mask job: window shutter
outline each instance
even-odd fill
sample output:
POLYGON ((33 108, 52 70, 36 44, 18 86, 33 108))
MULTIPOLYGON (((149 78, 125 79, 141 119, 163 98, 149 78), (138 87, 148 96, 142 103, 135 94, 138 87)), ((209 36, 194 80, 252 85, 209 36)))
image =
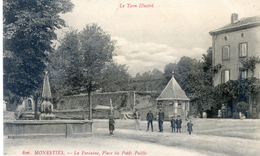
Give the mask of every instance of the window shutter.
POLYGON ((229 79, 229 70, 225 70, 225 75, 224 73, 225 77, 225 84, 228 80, 229 82, 230 77, 229 79))
POLYGON ((226 46, 224 47, 223 48, 223 60, 228 59, 229 59, 229 48, 230 47, 226 46))
POLYGON ((244 57, 247 56, 247 43, 241 43, 239 47, 239 48, 240 54, 239 52, 240 57, 244 57))
POLYGON ((221 83, 225 83, 225 71, 222 71, 221 74, 221 83))

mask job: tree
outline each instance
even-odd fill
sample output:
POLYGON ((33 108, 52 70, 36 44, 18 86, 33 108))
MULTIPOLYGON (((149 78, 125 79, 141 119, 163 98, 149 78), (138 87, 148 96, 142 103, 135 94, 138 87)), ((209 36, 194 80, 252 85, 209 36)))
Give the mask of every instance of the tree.
POLYGON ((87 93, 89 98, 88 102, 90 111, 89 118, 91 121, 92 117, 92 112, 91 93, 99 88, 102 77, 102 71, 108 61, 109 63, 112 59, 112 52, 114 51, 114 47, 115 41, 111 40, 110 35, 105 32, 96 24, 87 25, 82 31, 78 32, 74 30, 66 34, 64 38, 60 40, 60 45, 58 49, 56 54, 55 52, 56 58, 61 54, 62 59, 59 60, 60 66, 65 72, 66 78, 65 83, 68 87, 67 91, 67 95, 77 94, 82 93, 87 93))
POLYGON ((186 56, 182 57, 177 63, 172 63, 168 64, 165 66, 164 75, 166 81, 165 81, 164 85, 166 85, 169 80, 171 79, 172 75, 174 75, 174 77, 181 87, 186 93, 191 93, 193 94, 193 98, 192 100, 198 104, 198 106, 200 113, 207 110, 211 110, 211 109, 214 104, 212 90, 213 92, 212 79, 212 47, 208 49, 207 54, 203 54, 203 58, 202 56, 203 61, 201 62, 186 56))
POLYGON ((59 39, 59 42, 60 44, 54 53, 50 53, 50 63, 47 68, 48 68, 48 71, 50 71, 50 81, 54 82, 59 81, 61 81, 65 79, 67 69, 74 64, 79 63, 77 62, 82 61, 83 57, 81 53, 80 55, 80 49, 79 34, 77 30, 73 30, 73 29, 70 31, 65 33, 64 38, 59 39))
POLYGON ((249 105, 248 103, 242 101, 242 102, 237 103, 237 109, 240 113, 241 112, 245 114, 247 112, 249 105))
POLYGON ((46 66, 46 62, 49 62, 48 53, 53 52, 52 44, 51 40, 55 40, 56 38, 55 30, 65 26, 65 22, 61 19, 59 14, 68 12, 72 10, 73 4, 68 0, 43 0, 4 0, 3 3, 3 12, 4 34, 4 90, 5 95, 9 95, 11 93, 17 96, 23 97, 27 97, 33 94, 36 90, 43 82, 44 71, 46 66))
POLYGON ((138 91, 161 91, 163 89, 163 85, 162 85, 164 80, 163 73, 164 72, 162 72, 156 68, 151 71, 147 71, 142 74, 138 73, 137 73, 135 77, 130 79, 129 86, 129 90, 138 91))
POLYGON ((260 63, 260 61, 259 57, 251 56, 248 60, 248 57, 246 60, 242 60, 241 58, 240 62, 243 64, 244 68, 248 70, 248 69, 252 72, 252 76, 250 77, 254 77, 254 72, 256 67, 257 66, 255 65, 260 63))
POLYGON ((123 91, 128 90, 128 84, 130 77, 129 73, 127 71, 127 67, 124 65, 118 65, 117 63, 111 62, 112 63, 108 63, 102 71, 102 79, 100 85, 102 89, 102 91, 107 92, 123 91))
POLYGON ((201 63, 196 60, 189 57, 183 56, 176 65, 174 72, 174 76, 176 80, 180 85, 183 90, 188 93, 193 93, 195 92, 197 88, 196 87, 203 84, 203 78, 201 77, 203 72, 201 67, 201 63))
POLYGON ((213 81, 212 78, 213 67, 212 62, 212 47, 209 47, 208 51, 207 49, 207 54, 203 54, 202 60, 203 59, 202 65, 204 80, 204 84, 207 85, 212 86, 213 81))

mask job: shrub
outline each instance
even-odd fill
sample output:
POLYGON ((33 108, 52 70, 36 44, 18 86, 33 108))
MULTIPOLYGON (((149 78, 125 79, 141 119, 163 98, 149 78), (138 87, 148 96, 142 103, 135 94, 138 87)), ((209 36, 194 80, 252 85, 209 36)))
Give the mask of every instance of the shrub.
POLYGON ((237 109, 240 113, 241 112, 245 114, 248 109, 248 103, 244 102, 240 102, 238 103, 237 104, 237 109))

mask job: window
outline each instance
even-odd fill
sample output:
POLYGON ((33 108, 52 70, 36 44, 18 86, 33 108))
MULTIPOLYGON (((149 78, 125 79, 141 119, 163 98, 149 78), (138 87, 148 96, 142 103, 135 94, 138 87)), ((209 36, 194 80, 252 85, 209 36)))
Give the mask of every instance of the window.
POLYGON ((222 49, 222 56, 223 60, 228 60, 230 56, 230 53, 229 46, 224 46, 222 49))
POLYGON ((247 55, 247 43, 240 43, 239 46, 239 57, 246 57, 247 55))
POLYGON ((240 69, 240 79, 246 79, 248 76, 248 71, 244 69, 240 69))
POLYGON ((243 33, 241 33, 241 37, 244 38, 245 36, 245 34, 243 33))
POLYGON ((228 39, 228 37, 226 36, 224 36, 224 40, 227 41, 228 39))
POLYGON ((223 70, 221 74, 222 74, 221 77, 221 82, 224 83, 225 83, 230 80, 230 71, 228 70, 223 70))

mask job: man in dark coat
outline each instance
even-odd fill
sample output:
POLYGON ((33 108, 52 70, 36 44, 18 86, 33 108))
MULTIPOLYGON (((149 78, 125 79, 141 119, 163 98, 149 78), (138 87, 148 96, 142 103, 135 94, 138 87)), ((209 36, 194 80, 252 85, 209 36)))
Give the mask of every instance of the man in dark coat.
POLYGON ((181 134, 181 127, 182 121, 180 117, 180 115, 177 116, 176 124, 177 132, 178 134, 178 129, 181 134))
POLYGON ((148 123, 147 127, 147 131, 149 131, 149 126, 151 123, 151 129, 153 133, 153 119, 154 117, 152 112, 151 111, 150 109, 149 112, 147 114, 147 119, 148 123))
POLYGON ((187 132, 188 130, 190 135, 191 135, 192 127, 193 125, 191 119, 190 122, 187 123, 187 132))
POLYGON ((163 132, 163 127, 164 115, 164 111, 163 113, 162 108, 159 109, 158 118, 159 132, 163 132))
POLYGON ((111 114, 109 117, 109 128, 110 134, 113 134, 115 121, 114 122, 114 118, 111 114))
POLYGON ((173 133, 173 129, 175 133, 175 124, 176 120, 175 122, 175 116, 172 116, 171 123, 172 131, 173 133))

